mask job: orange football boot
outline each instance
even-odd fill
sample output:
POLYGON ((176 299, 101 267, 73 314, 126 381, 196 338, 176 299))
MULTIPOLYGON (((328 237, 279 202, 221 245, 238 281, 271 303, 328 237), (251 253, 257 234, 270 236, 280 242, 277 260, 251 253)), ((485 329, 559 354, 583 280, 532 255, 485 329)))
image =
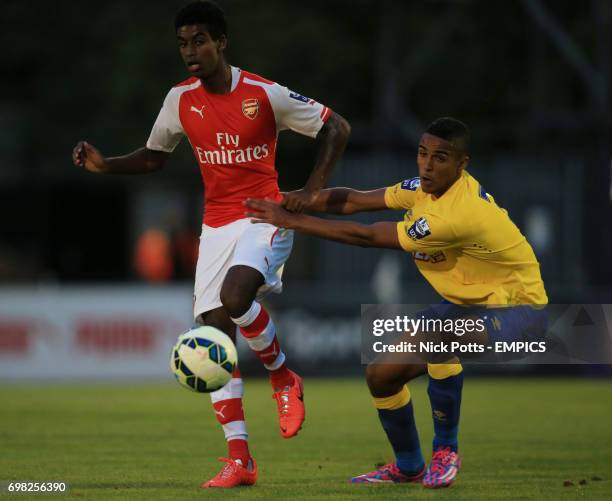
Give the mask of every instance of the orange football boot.
POLYGON ((277 404, 281 434, 285 438, 290 438, 296 435, 301 428, 305 418, 305 408, 303 400, 303 383, 301 377, 292 371, 289 371, 293 377, 293 383, 273 393, 272 397, 276 400, 277 404))
POLYGON ((231 488, 244 485, 244 486, 255 485, 258 476, 257 465, 253 457, 249 460, 247 467, 243 466, 240 460, 235 460, 228 458, 219 458, 219 461, 226 463, 222 470, 215 477, 201 485, 201 488, 231 488))

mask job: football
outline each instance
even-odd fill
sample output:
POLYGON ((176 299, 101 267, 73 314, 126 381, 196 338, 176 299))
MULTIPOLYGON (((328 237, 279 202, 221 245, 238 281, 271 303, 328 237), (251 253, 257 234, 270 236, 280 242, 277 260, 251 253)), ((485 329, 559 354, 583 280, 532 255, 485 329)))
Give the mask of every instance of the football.
POLYGON ((230 381, 232 374, 237 363, 237 353, 234 343, 226 334, 217 329, 210 326, 202 326, 190 330, 180 335, 172 350, 170 358, 170 367, 178 382, 184 387, 197 392, 206 393, 218 390, 230 381))

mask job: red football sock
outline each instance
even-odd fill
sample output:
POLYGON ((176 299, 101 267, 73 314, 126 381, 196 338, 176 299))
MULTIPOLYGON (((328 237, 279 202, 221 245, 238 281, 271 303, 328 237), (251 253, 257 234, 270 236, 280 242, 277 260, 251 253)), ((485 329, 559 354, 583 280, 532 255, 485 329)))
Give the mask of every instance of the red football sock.
POLYGON ((240 460, 245 468, 248 466, 248 462, 251 456, 249 451, 248 444, 247 440, 238 439, 234 439, 227 442, 228 446, 228 454, 230 458, 236 460, 240 460))
POLYGON ((266 310, 256 303, 253 303, 253 312, 249 312, 246 319, 234 319, 240 326, 240 330, 253 352, 269 371, 271 384, 276 389, 280 389, 293 383, 293 378, 291 373, 287 367, 285 361, 285 356, 280 347, 279 340, 275 333, 275 327, 266 310), (254 315, 256 317, 251 320, 254 315))
POLYGON ((228 443, 228 456, 232 459, 237 460, 241 460, 242 464, 246 467, 250 458, 245 421, 242 403, 242 382, 239 370, 237 366, 234 371, 232 380, 223 388, 211 394, 214 412, 218 421, 222 426, 228 443))

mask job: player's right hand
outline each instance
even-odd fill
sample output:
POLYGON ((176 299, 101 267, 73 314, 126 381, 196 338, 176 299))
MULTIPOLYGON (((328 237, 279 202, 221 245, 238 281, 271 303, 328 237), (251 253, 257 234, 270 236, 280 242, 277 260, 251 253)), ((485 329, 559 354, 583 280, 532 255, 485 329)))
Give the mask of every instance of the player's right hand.
POLYGON ((82 167, 91 172, 97 172, 95 173, 103 172, 106 162, 104 157, 99 150, 90 144, 84 141, 79 141, 73 149, 72 158, 74 164, 78 167, 82 167))
POLYGON ((295 218, 299 216, 294 213, 290 212, 283 208, 281 204, 270 199, 252 199, 250 198, 242 203, 249 209, 244 215, 251 218, 251 223, 265 223, 274 225, 280 228, 291 229, 291 225, 295 218))

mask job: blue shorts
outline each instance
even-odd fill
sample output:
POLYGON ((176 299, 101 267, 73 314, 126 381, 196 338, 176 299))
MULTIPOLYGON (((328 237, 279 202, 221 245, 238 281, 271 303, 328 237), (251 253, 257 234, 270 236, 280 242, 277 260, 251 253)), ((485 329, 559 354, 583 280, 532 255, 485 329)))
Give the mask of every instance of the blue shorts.
POLYGON ((497 341, 504 341, 508 342, 519 341, 537 341, 543 339, 547 329, 548 323, 548 311, 546 307, 536 309, 529 305, 518 305, 512 307, 484 310, 487 317, 486 321, 490 342, 497 341))
MULTIPOLYGON (((496 342, 535 342, 544 341, 548 327, 548 312, 546 307, 540 306, 536 308, 530 305, 521 305, 493 308, 477 305, 458 305, 443 300, 441 303, 433 305, 428 308, 417 313, 426 319, 453 320, 465 318, 483 319, 488 338, 487 345, 491 346, 496 342)), ((476 356, 470 358, 482 358, 482 361, 503 361, 524 356, 515 357, 512 353, 506 353, 503 357, 497 356, 495 360, 491 360, 491 351, 485 356, 480 357, 476 356)))

